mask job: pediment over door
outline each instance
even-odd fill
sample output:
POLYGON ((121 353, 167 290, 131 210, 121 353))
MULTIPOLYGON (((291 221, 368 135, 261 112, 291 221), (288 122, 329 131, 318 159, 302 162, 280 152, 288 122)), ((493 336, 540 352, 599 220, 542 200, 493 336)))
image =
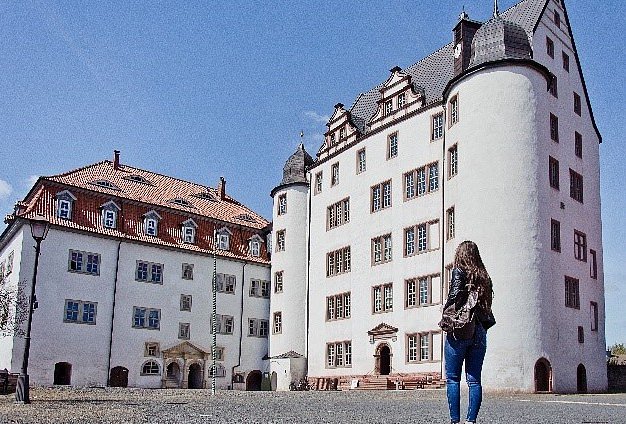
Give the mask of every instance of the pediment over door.
POLYGON ((398 328, 397 328, 385 323, 381 323, 372 329, 367 332, 370 337, 370 343, 374 343, 378 340, 387 340, 391 339, 393 341, 397 341, 397 336, 398 328))
POLYGON ((164 358, 198 358, 202 359, 207 357, 211 355, 210 351, 206 351, 187 341, 161 351, 164 358))

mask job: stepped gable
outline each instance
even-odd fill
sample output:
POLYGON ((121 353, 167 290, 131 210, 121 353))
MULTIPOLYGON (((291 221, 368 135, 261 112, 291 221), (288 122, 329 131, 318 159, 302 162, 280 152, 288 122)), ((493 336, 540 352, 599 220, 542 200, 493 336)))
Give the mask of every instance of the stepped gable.
MULTIPOLYGON (((402 70, 402 71, 412 76, 412 83, 416 86, 423 87, 425 91, 425 106, 441 100, 447 83, 453 78, 453 43, 449 43, 412 65, 402 70)), ((532 37, 540 17, 547 3, 547 0, 523 0, 499 15, 501 19, 507 22, 507 34, 514 34, 515 40, 520 40, 519 29, 523 30, 527 35, 527 39, 532 37)), ((362 135, 367 134, 369 130, 367 123, 377 110, 377 101, 381 99, 380 90, 383 84, 380 84, 370 90, 359 95, 350 109, 352 121, 358 128, 362 135)))

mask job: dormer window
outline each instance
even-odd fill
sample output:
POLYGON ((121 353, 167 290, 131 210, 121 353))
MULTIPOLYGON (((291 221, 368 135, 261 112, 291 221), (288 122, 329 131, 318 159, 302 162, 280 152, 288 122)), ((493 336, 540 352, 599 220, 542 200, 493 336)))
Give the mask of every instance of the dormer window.
POLYGON ((190 202, 182 198, 176 198, 169 201, 172 203, 182 206, 192 208, 194 207, 190 202))
POLYGON ((147 179, 140 175, 136 174, 133 174, 135 175, 132 175, 124 177, 124 179, 145 184, 151 184, 147 179))
POLYGON ((225 227, 224 227, 219 230, 216 233, 217 241, 216 239, 217 244, 217 248, 221 250, 229 250, 230 246, 230 236, 233 234, 225 227))
POLYGON ((119 187, 118 187, 111 182, 107 180, 97 180, 90 183, 101 187, 102 187, 114 190, 120 190, 119 187))
POLYGON ((403 108, 406 102, 406 98, 405 93, 402 93, 398 95, 397 100, 398 109, 403 108))
POLYGON ((116 228, 117 224, 117 217, 118 213, 121 209, 114 201, 110 201, 102 205, 101 204, 102 214, 102 223, 103 227, 112 229, 116 228))
POLYGON ((261 237, 257 235, 256 235, 249 239, 249 252, 251 256, 258 257, 261 255, 261 243, 263 242, 261 237))
POLYGON ((182 235, 184 243, 191 243, 191 244, 195 243, 196 229, 197 231, 198 225, 191 219, 186 220, 188 221, 183 222, 182 227, 182 235))
POLYGON ((67 220, 72 220, 72 214, 73 204, 76 198, 72 193, 67 190, 64 190, 56 194, 57 210, 57 217, 67 220))
POLYGON ((384 115, 387 116, 391 114, 393 110, 393 104, 392 100, 387 100, 384 104, 384 115))
POLYGON ((144 234, 151 236, 158 236, 158 224, 161 219, 160 215, 154 210, 149 212, 144 215, 144 234))
POLYGON ((330 143, 331 147, 335 145, 336 143, 335 133, 332 133, 330 136, 330 143))
POLYGON ((339 137, 340 140, 344 139, 346 135, 346 131, 345 127, 341 127, 343 128, 340 128, 339 137))

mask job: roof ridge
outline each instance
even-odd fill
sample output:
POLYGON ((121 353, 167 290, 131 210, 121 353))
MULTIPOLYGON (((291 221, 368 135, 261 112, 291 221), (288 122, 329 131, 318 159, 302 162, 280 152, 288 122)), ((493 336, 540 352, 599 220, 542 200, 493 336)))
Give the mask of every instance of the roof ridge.
POLYGON ((60 174, 56 174, 48 176, 41 176, 41 178, 50 179, 50 178, 61 177, 69 175, 73 173, 81 171, 95 166, 100 165, 106 162, 111 162, 107 160, 103 160, 98 162, 97 162, 79 167, 65 172, 60 174))

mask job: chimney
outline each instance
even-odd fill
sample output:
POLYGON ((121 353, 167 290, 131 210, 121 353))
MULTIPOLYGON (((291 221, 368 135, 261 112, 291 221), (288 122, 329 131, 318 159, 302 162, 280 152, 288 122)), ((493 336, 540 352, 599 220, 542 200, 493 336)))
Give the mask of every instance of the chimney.
POLYGON ((120 151, 118 150, 114 150, 114 159, 113 164, 114 170, 118 170, 120 165, 120 151))
POLYGON ((217 189, 220 200, 224 200, 226 196, 226 182, 224 178, 225 177, 220 177, 220 181, 219 181, 217 189))
POLYGON ((463 11, 456 26, 454 27, 453 32, 454 70, 454 76, 458 76, 468 68, 471 57, 471 49, 472 41, 476 32, 482 24, 480 22, 474 21, 469 19, 469 15, 463 11))

